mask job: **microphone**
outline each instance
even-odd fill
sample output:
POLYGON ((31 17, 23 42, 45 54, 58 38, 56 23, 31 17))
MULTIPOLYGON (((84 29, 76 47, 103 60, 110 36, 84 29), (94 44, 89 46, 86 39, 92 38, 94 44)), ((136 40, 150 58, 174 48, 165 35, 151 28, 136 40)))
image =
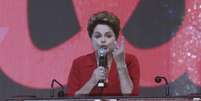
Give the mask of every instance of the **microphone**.
MULTIPOLYGON (((107 68, 107 49, 105 48, 101 48, 98 50, 99 62, 99 66, 101 66, 105 68, 107 68)), ((103 88, 105 85, 105 80, 99 80, 99 81, 97 86, 101 88, 103 88)))
POLYGON ((59 82, 55 79, 53 79, 51 83, 51 88, 52 90, 51 97, 54 97, 54 90, 53 86, 54 88, 54 83, 58 84, 58 85, 63 89, 59 91, 57 95, 59 97, 64 97, 65 93, 64 95, 64 86, 59 82))
POLYGON ((155 78, 155 82, 158 83, 160 83, 163 79, 165 81, 166 87, 166 91, 165 96, 169 96, 169 84, 167 78, 163 76, 156 76, 155 78))

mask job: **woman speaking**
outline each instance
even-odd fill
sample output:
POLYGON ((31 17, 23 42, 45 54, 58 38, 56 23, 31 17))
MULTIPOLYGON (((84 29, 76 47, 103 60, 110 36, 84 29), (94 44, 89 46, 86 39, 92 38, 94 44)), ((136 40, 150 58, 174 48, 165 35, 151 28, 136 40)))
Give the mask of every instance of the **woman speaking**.
POLYGON ((119 45, 117 41, 119 35, 120 27, 120 21, 117 16, 110 12, 103 11, 95 14, 91 16, 88 22, 88 34, 91 40, 91 42, 94 48, 94 52, 83 56, 81 56, 74 60, 72 66, 69 77, 67 85, 67 96, 81 95, 114 96, 128 95, 132 95, 137 96, 139 93, 139 84, 140 72, 139 65, 138 61, 135 56, 127 53, 125 53, 125 40, 123 36, 119 45))

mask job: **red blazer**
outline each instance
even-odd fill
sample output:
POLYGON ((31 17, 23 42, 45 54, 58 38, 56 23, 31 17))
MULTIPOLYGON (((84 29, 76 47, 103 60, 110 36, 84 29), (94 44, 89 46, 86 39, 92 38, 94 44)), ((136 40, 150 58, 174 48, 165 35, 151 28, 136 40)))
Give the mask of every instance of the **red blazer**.
MULTIPOLYGON (((78 91, 90 78, 94 70, 97 66, 97 65, 95 53, 94 51, 93 53, 82 56, 74 60, 72 66, 69 77, 67 85, 67 96, 73 96, 77 90, 78 91)), ((108 81, 102 91, 102 93, 101 95, 108 96, 118 96, 122 95, 121 93, 120 86, 120 82, 118 77, 118 73, 116 68, 116 64, 113 59, 110 71, 108 75, 108 81)), ((131 95, 137 96, 139 93, 139 85, 140 73, 139 64, 135 56, 134 56, 130 54, 126 54, 125 57, 128 70, 130 76, 134 86, 133 90, 131 95)), ((96 85, 92 90, 89 95, 95 95, 99 96, 101 92, 100 87, 99 89, 96 85)))

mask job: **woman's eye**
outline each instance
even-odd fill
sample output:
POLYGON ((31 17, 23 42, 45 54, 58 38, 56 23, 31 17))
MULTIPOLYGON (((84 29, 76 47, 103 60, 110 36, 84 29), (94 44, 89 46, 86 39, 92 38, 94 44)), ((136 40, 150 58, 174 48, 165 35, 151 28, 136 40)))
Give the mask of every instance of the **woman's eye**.
POLYGON ((113 36, 113 35, 109 33, 109 34, 104 35, 108 38, 114 37, 113 36))
POLYGON ((108 35, 105 37, 111 38, 112 36, 113 35, 108 35))
POLYGON ((105 37, 109 38, 113 37, 113 33, 111 32, 107 32, 105 35, 105 37))
POLYGON ((100 35, 95 35, 95 38, 100 38, 102 36, 100 35))

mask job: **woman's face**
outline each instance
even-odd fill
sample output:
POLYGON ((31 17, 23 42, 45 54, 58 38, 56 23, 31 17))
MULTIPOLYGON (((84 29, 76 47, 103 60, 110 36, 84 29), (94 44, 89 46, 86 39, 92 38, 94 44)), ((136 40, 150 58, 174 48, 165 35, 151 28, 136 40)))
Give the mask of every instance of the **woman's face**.
POLYGON ((96 49, 94 50, 97 50, 102 47, 107 49, 109 52, 113 51, 114 47, 114 43, 116 40, 115 35, 112 29, 107 25, 102 24, 98 24, 94 29, 94 30, 92 34, 92 39, 91 37, 92 41, 91 39, 94 48, 96 49))

